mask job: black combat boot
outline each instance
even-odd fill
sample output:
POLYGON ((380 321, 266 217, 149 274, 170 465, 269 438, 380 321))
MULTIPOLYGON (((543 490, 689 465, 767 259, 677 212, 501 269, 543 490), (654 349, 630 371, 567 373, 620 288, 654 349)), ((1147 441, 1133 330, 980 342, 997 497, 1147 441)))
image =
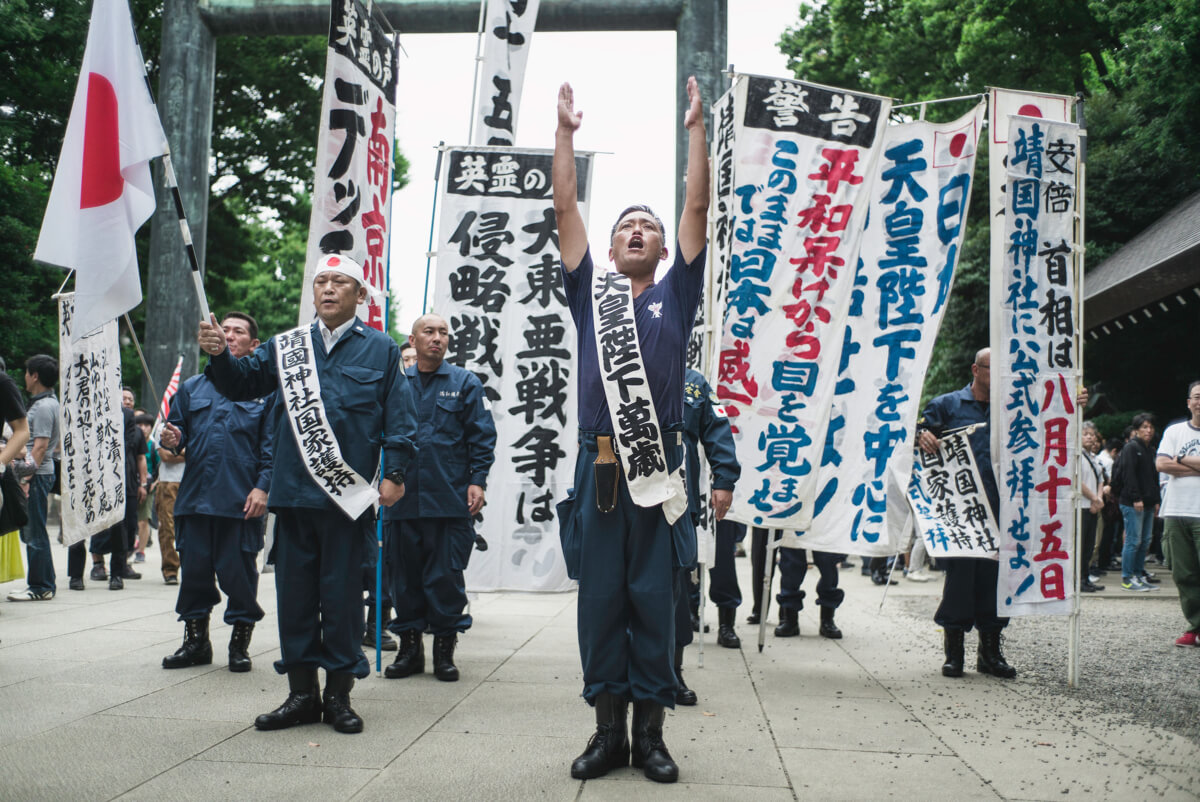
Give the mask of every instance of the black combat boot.
POLYGON ((670 783, 678 781, 678 767, 671 757, 664 742, 662 736, 665 713, 663 706, 655 702, 644 700, 636 700, 634 705, 632 732, 631 762, 634 767, 642 768, 646 777, 656 782, 670 783))
POLYGON ((942 675, 948 677, 962 677, 964 670, 964 631, 957 629, 944 629, 944 646, 946 660, 942 668, 942 675))
POLYGON ((355 678, 352 674, 343 672, 327 673, 322 706, 325 723, 331 724, 335 730, 341 733, 360 733, 363 729, 363 719, 350 707, 350 692, 353 687, 355 678))
POLYGON ((228 649, 228 666, 230 671, 237 673, 251 671, 252 661, 247 653, 254 627, 254 623, 236 622, 232 631, 228 649))
POLYGON ((182 645, 174 654, 163 658, 162 664, 164 669, 171 669, 212 664, 213 654, 208 632, 209 617, 190 619, 185 620, 185 633, 182 645))
POLYGON ((422 631, 415 629, 409 629, 400 632, 400 644, 398 652, 392 664, 387 667, 384 673, 386 678, 401 678, 416 674, 423 673, 425 665, 425 657, 423 645, 422 631))
MULTIPOLYGON (((375 635, 376 631, 376 609, 373 605, 368 608, 364 635, 362 641, 364 647, 374 649, 376 645, 375 635)), ((381 628, 380 647, 382 651, 396 651, 398 647, 395 640, 387 629, 387 625, 390 619, 390 607, 384 606, 383 611, 383 619, 381 628)))
POLYGON ((1007 663, 1001 651, 1001 631, 993 631, 989 632, 979 631, 979 642, 977 662, 977 670, 981 673, 987 674, 1001 678, 1015 678, 1017 670, 1007 663))
POLYGON ((321 693, 315 668, 297 668, 288 671, 289 695, 283 704, 271 712, 259 715, 255 721, 255 727, 260 730, 275 730, 287 728, 300 724, 319 723, 322 715, 321 693))
POLYGON ((785 607, 780 607, 780 623, 774 630, 775 637, 794 637, 799 636, 800 632, 798 621, 798 610, 785 607))
POLYGON ((725 648, 738 649, 742 644, 734 629, 736 608, 718 608, 719 623, 717 644, 725 648))
POLYGON ((457 637, 456 633, 447 635, 435 635, 433 646, 433 661, 435 677, 440 681, 449 682, 459 681, 459 670, 454 664, 453 660, 457 637))
POLYGON ((835 608, 826 606, 820 606, 820 621, 819 634, 823 637, 833 639, 841 639, 843 636, 841 631, 835 623, 834 618, 835 608))
POLYGON ((571 764, 571 776, 575 779, 594 779, 602 776, 612 769, 628 766, 630 758, 630 746, 626 728, 628 704, 626 700, 611 694, 599 694, 595 701, 596 730, 583 753, 571 764))
POLYGON ((675 701, 677 705, 689 706, 693 706, 697 704, 698 700, 697 694, 687 686, 684 680, 682 672, 683 654, 683 647, 677 646, 675 652, 675 671, 677 679, 677 687, 675 693, 675 701))

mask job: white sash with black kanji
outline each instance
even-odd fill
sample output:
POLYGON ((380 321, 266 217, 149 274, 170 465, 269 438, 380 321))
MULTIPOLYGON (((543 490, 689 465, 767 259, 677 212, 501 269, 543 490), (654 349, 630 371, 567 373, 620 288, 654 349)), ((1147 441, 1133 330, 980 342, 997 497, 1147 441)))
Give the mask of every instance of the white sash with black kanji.
POLYGON ((312 479, 351 519, 356 519, 378 500, 378 490, 343 460, 336 437, 331 429, 321 395, 310 326, 305 325, 276 336, 276 363, 285 410, 301 457, 312 479))
POLYGON ((668 471, 662 435, 648 382, 636 328, 630 279, 622 274, 594 269, 591 291, 593 322, 599 367, 615 436, 615 450, 628 484, 631 499, 641 508, 663 504, 664 518, 672 525, 688 508, 682 461, 676 470, 668 471))

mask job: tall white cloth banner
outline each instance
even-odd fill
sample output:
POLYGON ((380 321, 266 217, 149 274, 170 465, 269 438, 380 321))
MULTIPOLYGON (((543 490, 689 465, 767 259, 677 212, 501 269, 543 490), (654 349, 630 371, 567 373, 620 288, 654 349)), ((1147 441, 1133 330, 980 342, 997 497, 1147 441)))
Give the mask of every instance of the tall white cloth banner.
MULTIPOLYGON (((483 384, 497 430, 495 465, 489 477, 488 502, 476 527, 489 543, 488 551, 474 553, 464 574, 471 590, 556 591, 572 587, 561 553, 554 503, 571 487, 577 446, 577 383, 574 371, 574 332, 561 281, 559 245, 550 184, 552 151, 503 148, 449 148, 444 157, 434 310, 448 321, 451 332, 448 360, 475 373, 483 384)), ((591 154, 577 154, 578 198, 585 220, 591 173, 591 154)))
POLYGON ((383 331, 387 272, 398 56, 396 43, 359 0, 332 0, 326 70, 312 200, 312 210, 298 322, 301 326, 314 320, 312 286, 317 263, 324 254, 341 253, 358 262, 372 291, 356 313, 370 327, 383 331))
POLYGON ((785 545, 841 553, 882 556, 898 553, 910 531, 909 506, 905 501, 912 470, 912 455, 922 384, 951 289, 963 237, 985 105, 981 102, 973 111, 955 121, 940 124, 918 121, 888 127, 884 133, 877 178, 873 184, 869 217, 850 299, 828 428, 818 473, 820 478, 811 528, 785 537, 785 545))
POLYGON ((75 294, 67 293, 59 297, 61 470, 61 513, 64 544, 69 545, 82 540, 124 520, 126 502, 124 422, 121 407, 121 366, 117 324, 115 320, 76 338, 75 294))
POLYGON ((733 200, 729 271, 714 388, 730 419, 742 471, 728 516, 733 520, 773 529, 807 529, 810 525, 846 315, 879 146, 890 107, 890 100, 786 79, 738 75, 734 83, 733 200))
POLYGON ((992 425, 1000 428, 998 454, 1000 554, 997 609, 1000 616, 1069 614, 1074 587, 1072 568, 1075 546, 1075 479, 1079 462, 1076 393, 1080 378, 1081 352, 1077 316, 1079 306, 1077 253, 1079 128, 1073 124, 1010 116, 1007 152, 1008 177, 1004 223, 1006 242, 1000 328, 1001 348, 991 351, 992 425))
POLYGON ((481 145, 511 146, 515 144, 518 113, 525 71, 538 12, 539 0, 487 0, 484 30, 484 45, 478 107, 475 114, 472 142, 481 145))

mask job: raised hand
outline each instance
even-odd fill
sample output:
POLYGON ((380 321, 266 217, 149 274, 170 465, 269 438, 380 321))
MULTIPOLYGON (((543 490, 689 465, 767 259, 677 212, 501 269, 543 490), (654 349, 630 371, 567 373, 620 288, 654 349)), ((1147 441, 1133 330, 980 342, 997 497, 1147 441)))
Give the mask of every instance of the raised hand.
POLYGON ((227 344, 225 335, 215 316, 210 313, 211 322, 201 322, 198 340, 201 349, 211 355, 217 355, 225 351, 227 344))
POLYGON ((700 91, 697 80, 694 76, 690 76, 687 83, 687 90, 689 103, 689 107, 684 120, 685 129, 689 129, 698 124, 704 126, 704 110, 700 91))
POLYGON ((557 105, 558 123, 559 127, 573 132, 580 127, 583 114, 575 111, 574 106, 573 90, 569 83, 564 83, 560 86, 557 105))

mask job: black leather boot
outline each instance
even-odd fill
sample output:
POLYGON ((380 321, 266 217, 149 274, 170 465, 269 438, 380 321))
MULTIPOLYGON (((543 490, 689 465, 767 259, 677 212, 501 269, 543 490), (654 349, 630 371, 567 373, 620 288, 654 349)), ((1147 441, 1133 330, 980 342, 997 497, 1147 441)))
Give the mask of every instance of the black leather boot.
POLYGON ((687 686, 684 680, 682 672, 683 655, 684 647, 677 647, 675 651, 675 671, 677 679, 677 687, 675 693, 675 701, 677 705, 689 706, 693 706, 697 704, 698 700, 697 694, 687 686))
MULTIPOLYGON (((364 635, 362 641, 364 647, 374 649, 376 645, 375 635, 376 629, 376 611, 374 606, 369 606, 367 615, 364 635)), ((380 647, 382 651, 396 651, 398 647, 396 642, 386 627, 390 619, 390 607, 383 607, 383 620, 381 629, 380 647)))
POLYGON ((287 728, 295 725, 320 722, 322 713, 320 693, 316 668, 298 668, 287 671, 290 692, 284 703, 273 711, 258 716, 255 721, 255 727, 260 730, 275 730, 287 728))
POLYGON ((820 621, 819 634, 823 637, 833 639, 841 639, 843 636, 841 631, 834 622, 834 617, 835 609, 832 607, 820 606, 820 621))
POLYGON ((645 700, 636 700, 634 704, 632 731, 631 762, 634 767, 642 768, 646 777, 657 782, 670 783, 678 781, 678 767, 671 757, 663 740, 662 735, 665 712, 661 704, 645 700))
POLYGON ((248 649, 254 627, 253 623, 236 622, 232 631, 228 649, 228 666, 230 671, 237 673, 251 671, 252 661, 248 654, 248 649))
POLYGON ((571 776, 575 779, 592 779, 603 776, 610 770, 628 765, 630 758, 630 745, 626 727, 628 704, 626 700, 611 694, 599 694, 595 701, 596 730, 583 753, 571 764, 571 776))
POLYGON ((398 652, 393 662, 386 668, 384 673, 386 678, 401 678, 416 674, 423 673, 425 665, 425 657, 421 630, 409 629, 400 633, 400 644, 398 652))
POLYGON ((457 637, 456 633, 448 635, 434 635, 433 654, 434 674, 438 680, 446 682, 454 682, 459 680, 459 670, 454 664, 453 659, 457 637))
POLYGON ((985 632, 980 630, 977 663, 977 670, 981 673, 987 674, 1001 678, 1014 678, 1017 674, 1017 670, 1007 663, 1001 651, 1001 635, 1000 631, 985 632))
POLYGON ((800 633, 798 622, 798 610, 782 607, 780 609, 780 623, 774 630, 775 637, 797 637, 800 633))
POLYGON ((212 649, 208 633, 209 617, 185 620, 185 633, 182 645, 174 654, 163 658, 162 664, 164 669, 171 669, 211 664, 213 657, 212 649))
POLYGON ((322 707, 325 722, 332 725, 335 730, 342 733, 360 733, 363 729, 363 721, 350 706, 350 692, 353 687, 355 678, 352 674, 340 672, 332 673, 327 672, 322 707))
POLYGON ((718 608, 719 623, 717 644, 725 648, 737 649, 741 647, 741 641, 734 629, 736 608, 718 608))
POLYGON ((945 662, 942 668, 942 675, 948 677, 962 677, 964 670, 964 631, 956 629, 944 629, 944 636, 945 662))

